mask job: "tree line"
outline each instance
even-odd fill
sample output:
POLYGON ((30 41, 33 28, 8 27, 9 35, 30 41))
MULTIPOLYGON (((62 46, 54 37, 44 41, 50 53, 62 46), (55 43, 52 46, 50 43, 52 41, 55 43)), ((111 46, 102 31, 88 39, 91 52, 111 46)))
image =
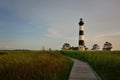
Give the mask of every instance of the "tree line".
MULTIPOLYGON (((72 47, 74 46, 70 47, 72 46, 68 43, 64 43, 61 49, 64 50, 78 50, 78 47, 72 47)), ((102 49, 102 50, 106 51, 104 50, 110 51, 112 51, 110 50, 114 47, 112 47, 112 43, 108 42, 105 42, 102 49)), ((100 48, 98 44, 95 44, 93 45, 91 50, 99 50, 100 48)), ((84 46, 85 48, 85 50, 89 50, 88 47, 84 46)))

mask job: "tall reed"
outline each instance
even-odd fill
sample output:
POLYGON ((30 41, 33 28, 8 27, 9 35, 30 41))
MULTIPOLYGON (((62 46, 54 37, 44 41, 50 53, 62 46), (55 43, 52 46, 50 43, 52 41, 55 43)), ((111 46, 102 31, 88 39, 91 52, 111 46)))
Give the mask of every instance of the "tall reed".
POLYGON ((75 58, 76 58, 83 61, 88 62, 93 68, 100 76, 103 80, 120 80, 120 51, 61 51, 61 55, 62 54, 75 58))

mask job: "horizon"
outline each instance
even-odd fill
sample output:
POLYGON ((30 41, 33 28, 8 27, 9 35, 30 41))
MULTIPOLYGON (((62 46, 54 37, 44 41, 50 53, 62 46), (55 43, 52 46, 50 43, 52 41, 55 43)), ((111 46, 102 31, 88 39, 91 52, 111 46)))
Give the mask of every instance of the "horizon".
POLYGON ((113 46, 113 50, 120 50, 120 46, 119 48, 120 42, 120 13, 120 4, 119 6, 120 1, 116 0, 99 0, 101 1, 91 0, 92 1, 78 0, 75 1, 71 0, 62 0, 58 1, 54 0, 25 0, 1 0, 0 3, 0 49, 17 49, 38 50, 42 50, 43 46, 47 49, 51 48, 53 50, 60 50, 62 47, 64 43, 69 43, 70 45, 75 47, 78 46, 79 34, 79 20, 82 16, 84 23, 85 31, 85 44, 90 50, 94 44, 98 44, 100 46, 100 50, 102 50, 103 46, 106 41, 110 42, 113 46))

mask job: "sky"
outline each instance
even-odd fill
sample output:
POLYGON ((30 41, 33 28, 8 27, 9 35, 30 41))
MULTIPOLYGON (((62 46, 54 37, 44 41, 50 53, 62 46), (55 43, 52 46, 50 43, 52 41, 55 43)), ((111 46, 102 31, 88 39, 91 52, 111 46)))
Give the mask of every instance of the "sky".
POLYGON ((120 0, 0 0, 0 49, 23 49, 40 50, 44 47, 43 46, 47 49, 50 48, 54 50, 58 49, 60 50, 64 43, 68 43, 72 46, 78 46, 79 32, 79 26, 78 24, 81 17, 83 18, 85 29, 84 34, 85 32, 85 44, 90 50, 94 44, 98 43, 97 44, 101 47, 99 48, 102 49, 105 42, 107 41, 111 43, 112 43, 114 51, 115 50, 120 50, 120 46, 119 48, 120 42, 120 0))

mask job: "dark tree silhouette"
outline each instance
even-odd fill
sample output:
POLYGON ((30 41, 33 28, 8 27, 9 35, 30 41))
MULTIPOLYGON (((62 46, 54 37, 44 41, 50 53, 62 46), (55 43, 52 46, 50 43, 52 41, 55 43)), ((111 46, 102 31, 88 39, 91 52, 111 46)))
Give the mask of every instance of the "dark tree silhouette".
POLYGON ((112 48, 112 44, 109 42, 105 42, 104 47, 103 45, 103 50, 108 50, 109 52, 112 48))
POLYGON ((62 46, 62 50, 70 50, 71 47, 69 43, 64 43, 63 48, 62 46))
POLYGON ((98 44, 94 44, 92 49, 90 50, 99 50, 99 45, 98 44))

